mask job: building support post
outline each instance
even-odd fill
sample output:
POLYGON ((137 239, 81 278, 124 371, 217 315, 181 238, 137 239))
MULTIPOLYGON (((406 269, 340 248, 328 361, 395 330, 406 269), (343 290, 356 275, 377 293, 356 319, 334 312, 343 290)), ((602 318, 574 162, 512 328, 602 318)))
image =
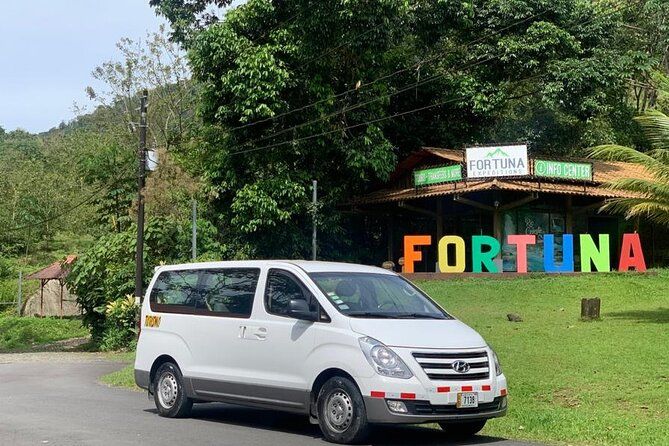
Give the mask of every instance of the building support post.
POLYGON ((62 320, 63 316, 63 293, 64 285, 62 279, 59 279, 60 289, 60 317, 62 320))
POLYGON ((500 271, 503 271, 502 251, 501 247, 503 246, 503 222, 502 213, 503 211, 500 206, 498 197, 496 196, 495 198, 493 214, 493 224, 494 238, 499 242, 500 248, 499 252, 495 259, 495 262, 500 271))
POLYGON ((436 235, 437 243, 443 236, 443 202, 441 197, 437 197, 436 210, 436 235))
POLYGON ((393 217, 388 215, 387 222, 387 261, 393 261, 394 253, 394 236, 393 217))
POLYGON ((43 306, 44 288, 45 283, 44 279, 40 279, 40 317, 43 317, 43 306))
POLYGON ((502 242, 502 221, 501 212, 498 208, 493 211, 493 218, 494 238, 497 239, 500 243, 501 246, 502 242))
POLYGON ((573 201, 571 196, 566 196, 566 219, 565 226, 566 224, 565 233, 573 234, 573 221, 574 223, 573 201))

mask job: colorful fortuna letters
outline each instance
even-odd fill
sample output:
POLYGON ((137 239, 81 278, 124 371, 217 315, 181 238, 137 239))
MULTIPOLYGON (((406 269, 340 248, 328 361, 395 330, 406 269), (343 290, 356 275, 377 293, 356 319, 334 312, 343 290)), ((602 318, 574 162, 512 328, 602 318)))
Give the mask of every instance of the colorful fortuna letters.
MULTIPOLYGON (((602 272, 611 272, 610 257, 610 238, 608 234, 599 234, 597 242, 588 234, 579 234, 578 239, 580 250, 580 271, 587 272, 595 271, 602 272)), ((471 236, 471 271, 475 273, 487 272, 500 273, 499 262, 494 261, 501 253, 502 246, 496 238, 485 235, 471 236)), ((560 262, 556 262, 556 243, 554 234, 543 234, 543 270, 548 273, 557 273, 574 272, 574 234, 562 234, 562 258, 560 262)), ((461 236, 447 235, 438 240, 438 261, 439 271, 446 273, 461 273, 466 270, 465 241, 461 236)), ((625 233, 622 238, 618 267, 618 271, 646 271, 646 265, 638 233, 625 233)), ((415 263, 422 260, 422 253, 418 247, 432 244, 432 235, 406 235, 404 239, 404 261, 403 272, 413 273, 415 263)), ((529 246, 536 244, 536 235, 508 235, 506 244, 516 246, 516 273, 528 273, 527 251, 529 246)))

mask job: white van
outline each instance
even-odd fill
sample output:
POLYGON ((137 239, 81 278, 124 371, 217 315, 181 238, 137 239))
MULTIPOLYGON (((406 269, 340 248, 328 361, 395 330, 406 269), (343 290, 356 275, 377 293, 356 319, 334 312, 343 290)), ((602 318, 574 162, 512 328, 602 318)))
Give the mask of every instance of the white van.
POLYGON ((161 417, 186 417, 194 403, 216 401, 283 410, 308 415, 313 423, 318 423, 327 441, 347 443, 362 441, 373 423, 439 423, 446 431, 458 436, 472 435, 482 429, 488 419, 505 415, 507 408, 507 383, 495 354, 478 333, 444 311, 424 293, 398 274, 376 267, 339 263, 300 261, 241 261, 176 265, 157 268, 142 305, 142 324, 135 364, 135 382, 151 394, 161 417))

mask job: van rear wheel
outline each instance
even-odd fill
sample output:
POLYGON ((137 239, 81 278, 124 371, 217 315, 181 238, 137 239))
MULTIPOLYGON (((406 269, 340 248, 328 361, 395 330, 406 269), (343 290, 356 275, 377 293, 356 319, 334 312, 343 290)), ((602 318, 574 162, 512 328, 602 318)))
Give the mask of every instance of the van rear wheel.
POLYGON ((487 420, 477 420, 475 421, 462 422, 450 423, 439 423, 441 427, 446 433, 448 435, 454 438, 463 439, 473 436, 483 429, 485 425, 487 420))
POLYGON ((326 440, 331 442, 345 444, 358 443, 362 441, 368 436, 369 430, 364 402, 361 394, 356 385, 349 379, 337 376, 330 379, 321 387, 317 401, 318 419, 321 430, 326 440))
POLYGON ((170 362, 166 362, 159 367, 155 376, 153 392, 156 406, 160 416, 171 418, 179 418, 188 416, 193 404, 193 400, 186 395, 183 381, 183 377, 178 367, 174 364, 170 362))

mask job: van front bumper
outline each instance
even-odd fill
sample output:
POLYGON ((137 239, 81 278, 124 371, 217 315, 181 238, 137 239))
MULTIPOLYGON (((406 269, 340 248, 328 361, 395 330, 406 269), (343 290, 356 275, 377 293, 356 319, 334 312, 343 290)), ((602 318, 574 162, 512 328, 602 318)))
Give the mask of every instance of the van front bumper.
POLYGON ((391 399, 364 397, 368 421, 372 423, 381 423, 406 424, 456 421, 481 420, 504 416, 507 411, 507 396, 499 396, 489 403, 484 403, 474 409, 459 409, 454 405, 434 405, 425 400, 402 400, 407 409, 407 413, 394 412, 389 409, 387 401, 391 399))

